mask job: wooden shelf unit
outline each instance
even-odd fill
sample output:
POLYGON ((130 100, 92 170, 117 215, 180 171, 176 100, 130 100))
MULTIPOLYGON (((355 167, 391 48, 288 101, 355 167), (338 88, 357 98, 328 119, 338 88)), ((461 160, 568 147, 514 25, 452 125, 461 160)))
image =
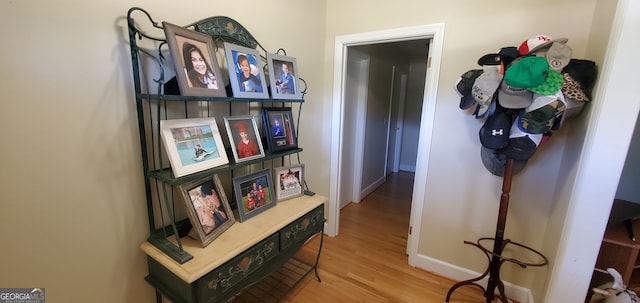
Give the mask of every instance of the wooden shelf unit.
MULTIPOLYGON (((131 7, 127 16, 142 163, 144 176, 150 236, 139 248, 147 255, 149 273, 145 280, 155 288, 158 303, 165 297, 173 302, 196 303, 226 302, 230 299, 254 295, 249 288, 255 285, 258 290, 260 282, 285 281, 283 291, 292 288, 310 272, 315 271, 316 279, 320 281, 317 270, 322 244, 321 240, 315 260, 296 260, 294 255, 302 245, 312 237, 324 231, 324 208, 327 198, 313 193, 305 186, 305 195, 289 200, 277 202, 275 206, 244 222, 237 221, 206 247, 199 241, 185 236, 191 225, 177 209, 181 202, 176 194, 178 187, 196 179, 212 177, 222 172, 233 177, 236 172, 244 174, 252 170, 284 166, 287 158, 292 165, 292 158, 302 152, 302 148, 266 153, 264 157, 239 163, 231 163, 179 177, 173 176, 161 144, 160 125, 161 120, 241 115, 254 115, 266 107, 284 107, 298 104, 300 110, 306 93, 306 82, 301 90, 302 99, 248 98, 176 95, 170 88, 168 77, 175 72, 172 64, 167 64, 167 41, 160 22, 155 22, 149 13, 139 7, 131 7), (135 23, 133 14, 141 18, 135 23)), ((215 16, 184 26, 211 36, 215 43, 228 42, 267 52, 242 25, 229 17, 215 16)))
POLYGON ((322 247, 322 240, 315 261, 291 260, 293 256, 306 241, 315 235, 324 231, 324 208, 327 198, 319 195, 300 197, 278 203, 276 206, 245 222, 235 224, 208 246, 203 247, 195 240, 186 238, 182 240, 183 249, 194 257, 188 262, 180 264, 149 242, 142 243, 140 247, 148 256, 149 274, 146 279, 159 293, 175 302, 226 302, 231 298, 239 296, 252 286, 274 273, 286 268, 285 264, 299 264, 298 268, 304 268, 303 272, 290 277, 289 286, 296 284, 312 271, 315 271, 316 278, 320 281, 317 271, 317 267, 322 247))
MULTIPOLYGON (((640 237, 633 241, 630 236, 624 222, 619 222, 614 224, 610 224, 606 229, 596 264, 596 268, 605 270, 608 268, 615 268, 622 276, 624 282, 628 287, 636 290, 640 289, 640 260, 639 256, 640 248, 640 237)), ((611 277, 596 277, 594 274, 594 284, 602 283, 611 281, 611 277)), ((632 220, 633 231, 640 231, 640 220, 632 220)))

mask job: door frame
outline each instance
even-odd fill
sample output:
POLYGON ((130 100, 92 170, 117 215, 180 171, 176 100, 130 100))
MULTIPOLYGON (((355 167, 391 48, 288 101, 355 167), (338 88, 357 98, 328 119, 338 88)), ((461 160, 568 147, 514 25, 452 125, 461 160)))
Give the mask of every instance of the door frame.
POLYGON ((335 38, 334 59, 334 75, 331 152, 329 211, 327 225, 325 231, 330 236, 336 236, 339 232, 339 216, 340 209, 338 205, 341 188, 342 151, 343 147, 344 95, 347 57, 347 48, 351 46, 422 39, 430 39, 430 54, 425 82, 425 89, 416 164, 421 169, 416 171, 414 182, 410 222, 412 231, 408 240, 409 264, 414 266, 417 255, 417 251, 425 194, 429 155, 431 148, 431 138, 433 131, 433 125, 444 36, 444 23, 438 23, 429 25, 411 27, 340 36, 335 38))

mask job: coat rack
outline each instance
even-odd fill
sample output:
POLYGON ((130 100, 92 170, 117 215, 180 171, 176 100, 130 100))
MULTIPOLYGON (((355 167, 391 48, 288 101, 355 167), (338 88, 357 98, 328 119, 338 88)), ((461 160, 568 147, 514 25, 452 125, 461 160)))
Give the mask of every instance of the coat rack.
POLYGON ((523 268, 530 266, 544 266, 548 264, 548 259, 539 252, 529 247, 504 238, 504 233, 509 202, 514 163, 513 159, 508 158, 506 164, 504 173, 496 231, 494 238, 481 238, 475 242, 464 241, 465 244, 476 246, 484 252, 489 262, 489 265, 482 275, 475 278, 459 282, 452 286, 449 290, 446 297, 446 302, 448 302, 453 292, 458 288, 465 285, 473 285, 482 289, 487 303, 491 302, 495 295, 495 288, 497 287, 499 291, 499 299, 504 303, 508 303, 504 288, 504 284, 500 278, 500 268, 504 262, 511 262, 516 264, 523 268), (526 263, 513 258, 507 258, 501 255, 505 247, 510 244, 532 252, 541 257, 542 261, 537 263, 526 263), (476 282, 489 275, 486 289, 476 282), (493 241, 493 250, 488 249, 481 243, 493 241))
POLYGON ((454 86, 457 93, 461 97, 459 107, 479 119, 486 119, 479 133, 482 148, 483 164, 492 174, 503 177, 502 191, 495 234, 494 238, 481 238, 474 242, 464 241, 464 243, 475 246, 483 251, 489 262, 487 269, 478 277, 456 283, 449 290, 446 297, 446 303, 456 289, 464 285, 473 285, 482 289, 487 303, 493 302, 494 297, 504 303, 508 302, 504 289, 504 284, 500 278, 500 270, 503 262, 511 262, 523 268, 530 266, 543 266, 548 264, 547 258, 539 252, 531 248, 504 238, 504 233, 513 173, 517 173, 518 167, 514 168, 514 164, 525 164, 542 144, 548 140, 552 131, 562 126, 564 120, 580 113, 584 107, 591 99, 590 95, 597 73, 596 63, 589 60, 571 58, 572 50, 567 44, 568 38, 554 39, 546 35, 537 35, 522 42, 519 47, 512 46, 502 47, 498 52, 487 54, 479 58, 477 62, 483 69, 472 69, 462 74, 454 86), (502 256, 508 244, 536 259, 534 263, 523 262, 519 259, 502 256), (486 278, 486 289, 477 282, 486 278), (503 167, 502 174, 496 172, 503 167), (499 293, 495 294, 496 286, 499 293))

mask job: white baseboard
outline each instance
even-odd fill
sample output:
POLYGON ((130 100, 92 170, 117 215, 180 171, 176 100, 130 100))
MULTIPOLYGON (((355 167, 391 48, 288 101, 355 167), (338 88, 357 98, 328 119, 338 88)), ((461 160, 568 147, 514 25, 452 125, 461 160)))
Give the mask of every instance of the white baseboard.
POLYGON ((399 167, 401 171, 406 171, 415 173, 416 171, 416 167, 415 165, 411 165, 401 164, 399 167))
POLYGON ((385 182, 385 176, 383 176, 362 190, 360 194, 360 200, 364 199, 366 196, 370 194, 374 191, 385 182))
MULTIPOLYGON (((416 267, 455 281, 461 281, 471 279, 478 277, 482 274, 451 264, 426 256, 418 254, 416 260, 416 267)), ((524 303, 535 303, 530 289, 519 286, 503 281, 504 283, 506 296, 511 299, 524 303)), ((488 278, 486 277, 476 283, 486 288, 488 278)), ((455 290, 451 297, 455 298, 455 290)), ((461 286, 465 288, 469 286, 461 286)), ((495 293, 498 293, 497 288, 495 293)))

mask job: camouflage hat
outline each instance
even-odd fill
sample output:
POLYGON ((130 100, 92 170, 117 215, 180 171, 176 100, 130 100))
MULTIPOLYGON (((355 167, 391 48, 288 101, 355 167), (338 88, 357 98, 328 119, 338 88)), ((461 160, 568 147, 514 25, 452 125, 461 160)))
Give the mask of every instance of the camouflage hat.
POLYGON ((521 111, 518 117, 518 127, 524 132, 535 134, 542 134, 550 130, 553 126, 556 118, 562 115, 566 108, 564 96, 561 91, 557 91, 555 95, 546 95, 534 94, 534 100, 531 106, 521 111))

